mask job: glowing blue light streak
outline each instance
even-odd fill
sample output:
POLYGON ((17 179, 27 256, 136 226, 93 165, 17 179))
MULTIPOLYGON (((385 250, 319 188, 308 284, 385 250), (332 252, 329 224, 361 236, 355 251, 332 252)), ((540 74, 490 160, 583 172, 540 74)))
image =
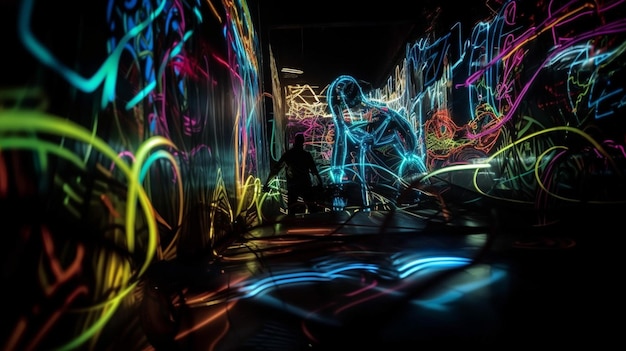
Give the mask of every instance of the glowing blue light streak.
POLYGON ((101 101, 101 107, 105 107, 108 102, 114 100, 116 83, 120 57, 126 45, 134 38, 151 24, 154 19, 162 12, 167 2, 163 0, 152 14, 143 22, 132 28, 120 40, 119 45, 115 47, 108 57, 91 77, 84 77, 74 70, 64 64, 44 45, 37 39, 31 30, 31 17, 33 10, 33 0, 24 0, 20 9, 18 23, 19 28, 18 31, 23 44, 42 64, 49 67, 58 73, 75 87, 85 92, 94 92, 99 85, 104 84, 103 95, 101 101))
POLYGON ((308 272, 300 272, 298 273, 293 273, 268 277, 260 280, 248 286, 241 287, 241 290, 246 293, 243 297, 252 297, 268 289, 282 285, 298 283, 305 283, 319 281, 328 281, 337 278, 345 277, 346 276, 330 273, 308 272))
POLYGON ((434 268, 455 267, 467 265, 471 262, 471 259, 459 257, 436 257, 432 258, 425 258, 416 260, 408 263, 402 266, 398 269, 401 273, 399 275, 400 278, 403 279, 412 274, 418 271, 424 270, 430 268, 434 268))
MULTIPOLYGON (((384 270, 389 272, 389 268, 382 268, 380 265, 368 263, 352 263, 346 264, 334 263, 329 266, 336 268, 323 272, 317 272, 307 271, 281 274, 263 278, 253 283, 239 287, 240 291, 244 293, 244 298, 249 298, 258 295, 267 290, 283 285, 316 282, 324 282, 333 280, 339 278, 351 279, 355 276, 344 273, 348 271, 367 272, 377 274, 384 270)), ((398 268, 398 276, 401 280, 419 271, 431 268, 436 268, 436 269, 461 266, 469 264, 472 260, 468 258, 458 257, 433 257, 431 258, 421 258, 407 263, 398 268)))
POLYGON ((501 270, 496 270, 488 276, 465 284, 455 285, 454 289, 447 290, 438 296, 434 298, 426 300, 420 300, 415 303, 419 305, 432 310, 442 311, 446 311, 449 309, 446 305, 459 300, 466 296, 471 292, 490 285, 502 279, 506 276, 505 271, 501 270))

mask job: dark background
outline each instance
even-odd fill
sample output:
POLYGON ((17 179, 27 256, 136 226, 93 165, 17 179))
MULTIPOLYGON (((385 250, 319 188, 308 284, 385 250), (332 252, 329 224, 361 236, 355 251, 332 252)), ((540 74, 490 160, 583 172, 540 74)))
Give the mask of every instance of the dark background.
POLYGON ((339 75, 348 74, 375 88, 381 85, 405 54, 405 45, 428 34, 439 36, 445 34, 453 24, 460 20, 465 31, 480 19, 484 20, 490 12, 483 1, 470 0, 463 2, 463 6, 451 1, 411 1, 389 0, 383 4, 358 1, 340 1, 326 0, 306 2, 283 0, 258 1, 260 32, 265 33, 274 53, 279 69, 285 66, 302 69, 304 73, 297 77, 281 75, 284 84, 308 84, 323 87, 339 75))

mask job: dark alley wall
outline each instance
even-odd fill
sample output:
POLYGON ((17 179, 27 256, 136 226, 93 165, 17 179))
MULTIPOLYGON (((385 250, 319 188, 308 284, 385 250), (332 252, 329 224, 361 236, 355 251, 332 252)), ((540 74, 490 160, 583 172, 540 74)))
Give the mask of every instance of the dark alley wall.
POLYGON ((146 341, 133 318, 126 323, 127 308, 137 302, 136 287, 152 261, 175 259, 191 262, 211 256, 216 245, 234 233, 234 225, 250 225, 257 221, 257 175, 268 167, 260 76, 261 69, 260 44, 253 17, 245 1, 47 1, 3 1, 0 5, 4 53, 0 89, 0 202, 5 237, 8 241, 2 252, 3 279, 12 305, 3 318, 2 343, 5 350, 94 348, 135 349, 146 341))

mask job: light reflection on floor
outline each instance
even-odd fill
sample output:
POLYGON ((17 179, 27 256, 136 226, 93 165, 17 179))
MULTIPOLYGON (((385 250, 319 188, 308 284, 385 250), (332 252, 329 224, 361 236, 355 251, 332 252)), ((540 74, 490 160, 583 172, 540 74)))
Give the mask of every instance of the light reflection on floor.
POLYGON ((231 245, 224 253, 219 263, 219 274, 206 274, 206 285, 196 280, 184 288, 185 304, 176 306, 181 323, 174 343, 176 348, 190 350, 333 350, 348 347, 391 347, 395 349, 414 349, 419 345, 488 345, 510 336, 506 326, 511 320, 512 311, 508 295, 515 284, 508 261, 495 259, 489 255, 492 231, 488 225, 481 226, 480 220, 463 231, 438 231, 446 225, 433 226, 410 214, 399 212, 391 214, 370 212, 357 214, 312 215, 254 229, 240 241, 231 245))

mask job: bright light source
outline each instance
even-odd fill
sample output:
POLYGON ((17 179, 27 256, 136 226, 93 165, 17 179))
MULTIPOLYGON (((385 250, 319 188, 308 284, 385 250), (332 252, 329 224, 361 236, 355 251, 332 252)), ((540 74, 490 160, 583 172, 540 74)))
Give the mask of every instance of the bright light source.
POLYGON ((303 72, 302 70, 293 68, 283 67, 281 70, 281 72, 286 73, 298 74, 303 74, 303 72))

